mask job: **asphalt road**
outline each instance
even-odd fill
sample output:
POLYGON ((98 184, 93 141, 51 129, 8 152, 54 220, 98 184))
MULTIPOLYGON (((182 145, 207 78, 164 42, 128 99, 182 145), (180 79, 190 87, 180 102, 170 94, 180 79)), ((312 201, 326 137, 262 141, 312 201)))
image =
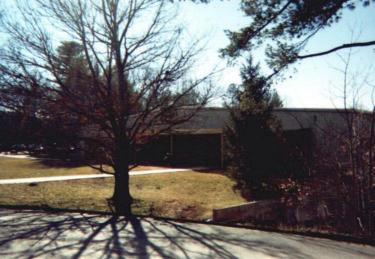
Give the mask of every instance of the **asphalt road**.
POLYGON ((123 218, 73 213, 51 213, 9 210, 1 209, 0 214, 0 258, 146 258, 305 258, 331 258, 375 258, 375 247, 301 236, 275 233, 244 229, 201 224, 179 223, 173 221, 157 220, 149 218, 127 220, 123 218))

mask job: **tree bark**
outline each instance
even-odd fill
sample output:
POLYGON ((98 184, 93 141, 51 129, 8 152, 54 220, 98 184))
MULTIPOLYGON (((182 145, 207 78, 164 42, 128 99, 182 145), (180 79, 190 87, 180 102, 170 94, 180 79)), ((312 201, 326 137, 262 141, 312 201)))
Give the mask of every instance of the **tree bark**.
POLYGON ((116 171, 115 174, 115 183, 113 196, 112 198, 115 211, 116 214, 121 215, 128 216, 132 215, 131 208, 132 200, 133 200, 130 194, 129 187, 129 177, 128 170, 125 170, 121 171, 116 171))
MULTIPOLYGON (((120 143, 116 148, 115 163, 114 167, 115 171, 115 177, 114 192, 112 198, 113 206, 114 204, 115 213, 119 215, 130 216, 132 215, 131 207, 133 199, 130 193, 129 182, 129 153, 126 145, 120 143)), ((125 141, 120 141, 123 143, 125 141)))

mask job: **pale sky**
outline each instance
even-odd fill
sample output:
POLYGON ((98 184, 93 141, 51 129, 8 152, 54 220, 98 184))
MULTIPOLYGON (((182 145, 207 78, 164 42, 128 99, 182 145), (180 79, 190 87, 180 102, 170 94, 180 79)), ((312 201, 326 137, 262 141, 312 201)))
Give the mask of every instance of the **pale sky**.
MULTIPOLYGON (((203 75, 215 69, 222 69, 221 73, 217 75, 215 83, 223 94, 230 83, 240 83, 239 67, 228 66, 226 60, 219 57, 219 49, 225 47, 229 42, 223 30, 236 30, 248 24, 251 20, 244 15, 240 9, 239 0, 217 0, 207 4, 195 4, 190 1, 175 1, 173 6, 178 5, 178 18, 176 22, 184 24, 187 35, 186 40, 202 38, 206 45, 205 50, 201 55, 191 76, 203 75)), ((343 85, 343 75, 339 70, 345 67, 339 56, 346 57, 348 51, 341 51, 326 56, 304 60, 295 65, 286 75, 284 80, 278 83, 275 87, 283 100, 286 107, 324 107, 328 108, 343 107, 342 93, 343 85)), ((375 4, 371 3, 370 7, 364 8, 359 5, 355 11, 345 10, 341 22, 319 33, 309 43, 307 51, 311 52, 325 50, 354 40, 359 41, 375 40, 375 4)), ((357 95, 362 108, 370 109, 372 105, 372 90, 375 86, 375 47, 354 48, 349 68, 350 74, 356 79, 349 82, 356 82, 359 86, 365 80, 369 83, 363 85, 357 95)), ((210 105, 219 107, 223 102, 223 98, 219 96, 210 105)), ((258 52, 257 59, 261 61, 262 55, 258 52)))
MULTIPOLYGON (((224 89, 231 83, 236 83, 240 82, 238 67, 228 67, 225 60, 219 58, 218 50, 227 44, 228 40, 224 33, 225 29, 235 30, 249 23, 249 18, 244 16, 239 9, 239 1, 214 1, 206 5, 194 4, 189 1, 181 1, 180 6, 180 18, 184 23, 190 35, 197 37, 205 36, 209 39, 207 43, 207 50, 202 59, 202 64, 197 69, 198 73, 207 71, 216 65, 225 68, 217 84, 224 89)), ((343 106, 342 94, 343 82, 343 74, 336 70, 345 68, 338 54, 346 58, 348 51, 341 51, 334 54, 317 58, 307 59, 294 66, 297 71, 291 70, 283 81, 277 84, 276 88, 284 101, 286 107, 320 107, 331 108, 343 106)), ((319 33, 315 36, 308 46, 309 52, 324 50, 346 43, 350 43, 353 39, 359 41, 375 40, 375 5, 371 3, 371 7, 364 8, 359 5, 355 11, 345 10, 341 21, 330 28, 319 33)), ((349 68, 350 74, 356 74, 355 78, 358 84, 366 78, 373 86, 366 85, 361 88, 359 101, 365 109, 372 107, 371 95, 375 82, 375 47, 354 48, 349 68)), ((220 104, 220 97, 213 104, 220 104)))

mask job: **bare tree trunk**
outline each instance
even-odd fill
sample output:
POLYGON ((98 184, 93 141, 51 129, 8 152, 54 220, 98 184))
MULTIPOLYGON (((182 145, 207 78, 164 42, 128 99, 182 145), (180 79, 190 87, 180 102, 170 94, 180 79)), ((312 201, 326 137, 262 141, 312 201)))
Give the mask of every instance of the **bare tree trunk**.
POLYGON ((113 196, 112 198, 115 210, 115 213, 121 215, 129 216, 132 214, 131 210, 132 198, 130 194, 129 187, 129 174, 127 169, 123 170, 120 170, 115 172, 115 183, 113 196))
POLYGON ((125 140, 121 140, 116 146, 115 163, 114 168, 115 166, 115 178, 114 191, 112 199, 116 214, 121 215, 129 216, 132 214, 131 210, 131 206, 133 199, 130 193, 129 182, 129 152, 127 143, 125 140))
POLYGON ((369 184, 368 189, 369 187, 369 192, 370 194, 372 190, 373 180, 373 154, 374 136, 375 117, 375 107, 374 105, 372 112, 371 123, 370 128, 369 153, 369 184))

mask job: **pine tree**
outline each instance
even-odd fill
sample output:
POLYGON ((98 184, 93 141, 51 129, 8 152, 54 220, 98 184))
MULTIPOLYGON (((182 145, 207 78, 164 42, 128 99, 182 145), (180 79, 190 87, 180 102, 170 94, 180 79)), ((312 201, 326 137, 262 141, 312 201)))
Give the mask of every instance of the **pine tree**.
POLYGON ((274 116, 272 112, 274 108, 282 104, 279 97, 276 92, 272 91, 270 82, 263 76, 259 73, 259 65, 254 65, 250 58, 248 64, 241 69, 242 84, 239 86, 231 86, 229 90, 229 94, 231 98, 227 105, 230 110, 230 122, 225 131, 227 142, 227 157, 231 171, 238 182, 238 186, 243 189, 252 190, 252 195, 262 195, 268 179, 282 170, 281 165, 281 127, 279 122, 274 116))

